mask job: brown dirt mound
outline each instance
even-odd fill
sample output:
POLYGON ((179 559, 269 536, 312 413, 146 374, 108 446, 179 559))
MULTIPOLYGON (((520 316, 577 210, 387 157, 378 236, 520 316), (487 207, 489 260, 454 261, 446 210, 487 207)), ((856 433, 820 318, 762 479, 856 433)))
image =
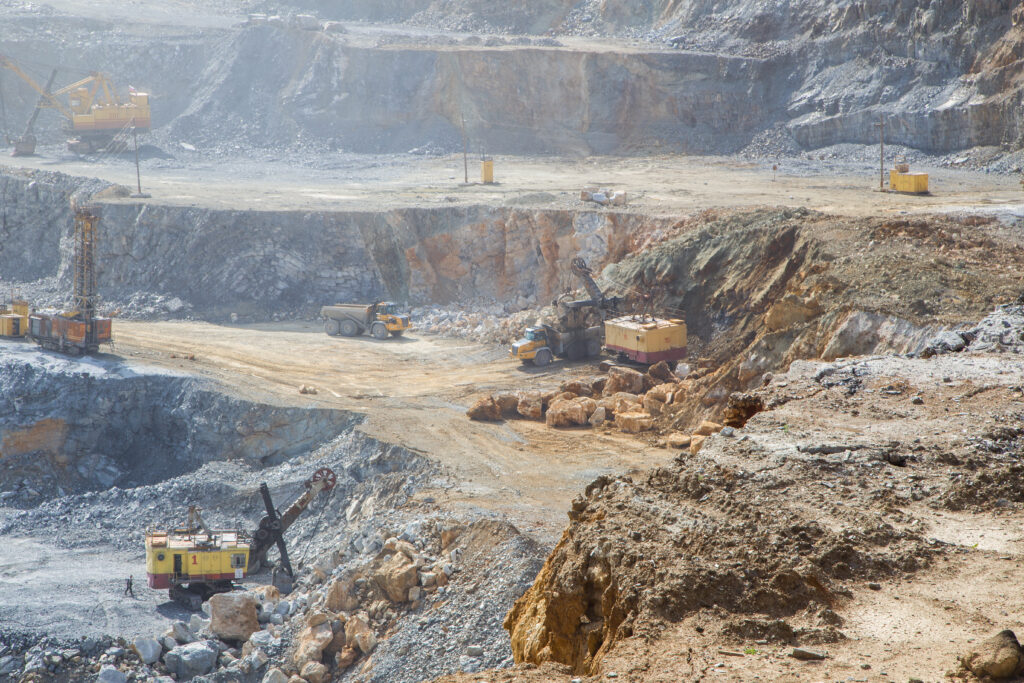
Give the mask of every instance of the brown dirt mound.
POLYGON ((918 533, 899 530, 865 516, 863 527, 836 531, 819 524, 804 510, 781 501, 762 481, 748 473, 696 459, 679 459, 673 466, 654 470, 639 484, 628 478, 599 477, 573 505, 572 521, 530 590, 518 601, 505 620, 517 662, 562 662, 580 673, 595 673, 602 657, 616 641, 661 622, 679 622, 701 609, 718 609, 730 614, 786 617, 807 609, 828 608, 848 594, 842 582, 853 579, 877 579, 914 571, 927 562, 926 544, 918 533))

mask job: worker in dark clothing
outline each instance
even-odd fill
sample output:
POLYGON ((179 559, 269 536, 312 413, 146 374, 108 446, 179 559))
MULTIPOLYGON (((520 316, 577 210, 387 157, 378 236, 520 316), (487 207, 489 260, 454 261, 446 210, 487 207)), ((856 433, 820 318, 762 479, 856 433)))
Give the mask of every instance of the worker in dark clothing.
POLYGON ((133 590, 133 576, 130 575, 126 580, 125 590, 124 591, 124 595, 129 595, 133 598, 136 597, 133 590))

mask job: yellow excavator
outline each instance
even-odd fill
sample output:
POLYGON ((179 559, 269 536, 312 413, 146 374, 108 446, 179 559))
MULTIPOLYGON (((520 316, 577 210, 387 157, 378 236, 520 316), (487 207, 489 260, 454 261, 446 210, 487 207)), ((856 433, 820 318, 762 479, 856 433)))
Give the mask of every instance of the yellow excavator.
MULTIPOLYGON (((66 132, 72 136, 67 143, 70 150, 81 154, 106 150, 120 132, 134 128, 136 133, 150 130, 150 116, 149 95, 129 87, 127 100, 120 98, 110 79, 102 73, 94 72, 87 77, 51 92, 58 70, 54 68, 46 85, 41 86, 13 59, 0 54, 0 67, 14 73, 36 91, 40 97, 20 138, 6 141, 14 147, 12 156, 27 156, 35 153, 36 140, 33 130, 39 111, 49 108, 57 110, 66 120, 66 132), (67 104, 57 98, 67 95, 67 104)), ((0 89, 0 105, 4 95, 0 89)))

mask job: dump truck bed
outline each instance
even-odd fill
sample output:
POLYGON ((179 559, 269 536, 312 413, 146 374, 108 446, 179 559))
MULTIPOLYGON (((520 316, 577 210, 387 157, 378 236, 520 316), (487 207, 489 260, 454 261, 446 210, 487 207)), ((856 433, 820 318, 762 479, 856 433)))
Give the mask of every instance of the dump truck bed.
POLYGON ((321 307, 321 314, 322 317, 340 320, 348 318, 353 319, 364 325, 369 324, 373 319, 373 305, 355 304, 335 304, 321 307))

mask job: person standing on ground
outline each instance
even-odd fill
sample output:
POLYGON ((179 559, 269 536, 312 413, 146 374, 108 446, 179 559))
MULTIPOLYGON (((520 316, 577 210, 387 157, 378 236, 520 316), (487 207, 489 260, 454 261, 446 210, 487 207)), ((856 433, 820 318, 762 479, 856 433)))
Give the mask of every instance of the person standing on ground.
POLYGON ((131 574, 126 580, 125 590, 124 591, 124 595, 129 595, 133 598, 136 597, 133 590, 133 577, 131 574))

